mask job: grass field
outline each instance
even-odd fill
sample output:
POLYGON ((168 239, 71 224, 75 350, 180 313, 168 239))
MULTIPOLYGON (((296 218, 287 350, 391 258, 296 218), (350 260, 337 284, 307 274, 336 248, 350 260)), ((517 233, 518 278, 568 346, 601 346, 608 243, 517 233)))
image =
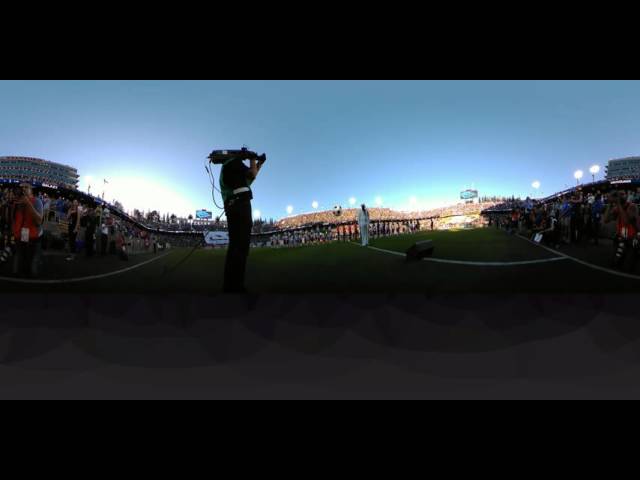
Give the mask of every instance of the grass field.
MULTIPOLYGON (((434 259, 468 262, 525 262, 557 259, 558 255, 519 238, 494 229, 424 232, 416 234, 373 240, 371 246, 389 252, 365 248, 352 243, 339 243, 293 248, 252 250, 247 267, 247 287, 251 293, 373 293, 380 294, 414 293, 433 294, 466 293, 535 293, 640 292, 640 278, 626 278, 592 268, 568 259, 528 264, 502 265, 455 264, 426 261, 406 263, 403 257, 388 252, 403 253, 417 240, 432 239, 435 247, 434 259)), ((67 263, 61 258, 48 258, 42 279, 67 279, 106 274, 151 261, 143 266, 107 277, 62 284, 25 284, 0 280, 0 287, 6 292, 31 292, 36 291, 63 292, 179 294, 216 294, 221 292, 225 250, 197 250, 184 261, 189 249, 177 249, 158 259, 152 255, 135 256, 128 262, 122 262, 112 257, 87 260, 81 257, 76 262, 67 263)), ((587 261, 592 257, 603 267, 609 251, 607 246, 571 250, 569 254, 587 261)))

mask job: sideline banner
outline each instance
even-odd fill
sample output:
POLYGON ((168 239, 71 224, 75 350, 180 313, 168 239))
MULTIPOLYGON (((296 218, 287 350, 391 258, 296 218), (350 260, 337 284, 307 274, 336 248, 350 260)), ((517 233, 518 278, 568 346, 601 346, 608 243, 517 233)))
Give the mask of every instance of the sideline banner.
POLYGON ((204 233, 205 243, 208 245, 219 246, 224 245, 228 245, 229 241, 228 232, 224 231, 210 231, 204 233))

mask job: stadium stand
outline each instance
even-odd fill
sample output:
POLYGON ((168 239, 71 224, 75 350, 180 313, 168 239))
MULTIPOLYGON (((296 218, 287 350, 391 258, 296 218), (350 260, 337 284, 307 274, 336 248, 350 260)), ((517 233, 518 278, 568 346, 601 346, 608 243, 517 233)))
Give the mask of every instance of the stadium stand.
POLYGON ((542 199, 510 199, 483 210, 482 215, 487 219, 488 225, 529 238, 533 241, 559 249, 565 246, 597 246, 604 242, 614 247, 612 258, 615 264, 615 252, 621 242, 625 245, 625 250, 631 255, 626 255, 630 260, 626 270, 633 270, 640 251, 640 216, 636 215, 640 207, 640 180, 618 180, 612 181, 602 181, 575 187, 542 199), (623 194, 627 197, 628 212, 632 212, 628 222, 622 222, 607 213, 617 211, 615 197, 623 194))
MULTIPOLYGON (((465 203, 423 211, 400 212, 385 208, 370 208, 370 236, 374 238, 433 229, 464 228, 490 226, 507 230, 555 247, 568 244, 598 243, 600 239, 612 239, 616 233, 616 223, 604 222, 603 216, 607 207, 610 192, 624 190, 630 202, 640 203, 640 180, 619 179, 614 181, 602 181, 573 188, 542 199, 487 199, 478 203, 465 203)), ((140 216, 134 218, 115 205, 75 189, 40 185, 33 189, 45 206, 45 213, 43 250, 49 255, 65 253, 68 248, 68 213, 73 201, 77 200, 79 204, 81 223, 77 244, 78 251, 83 252, 87 221, 97 223, 95 251, 114 255, 124 245, 129 255, 156 252, 166 246, 194 247, 203 244, 203 233, 211 229, 225 231, 226 223, 219 220, 209 225, 193 225, 183 219, 171 222, 149 221, 140 216)), ((358 209, 344 209, 338 217, 333 211, 315 212, 288 217, 275 222, 255 221, 251 246, 276 248, 300 246, 336 241, 353 241, 360 237, 356 217, 358 209)), ((12 215, 12 185, 4 185, 0 190, 0 263, 9 261, 15 245, 11 227, 12 215)))

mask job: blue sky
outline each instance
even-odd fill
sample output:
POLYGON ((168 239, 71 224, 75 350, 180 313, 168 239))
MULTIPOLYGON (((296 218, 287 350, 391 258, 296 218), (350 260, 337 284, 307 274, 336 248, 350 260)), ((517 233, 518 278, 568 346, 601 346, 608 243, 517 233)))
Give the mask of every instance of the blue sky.
POLYGON ((78 167, 84 190, 89 176, 93 192, 102 191, 102 178, 109 179, 107 199, 119 198, 127 209, 155 207, 185 215, 200 207, 215 210, 203 162, 211 149, 238 148, 244 144, 268 155, 268 162, 254 186, 254 206, 265 217, 285 217, 288 204, 294 206, 294 213, 311 211, 314 199, 325 209, 337 204, 347 206, 350 196, 372 205, 378 195, 386 206, 408 209, 410 196, 416 197, 419 208, 458 202, 459 191, 473 185, 483 195, 529 195, 533 180, 540 180, 542 194, 552 193, 574 183, 573 172, 596 163, 604 166, 609 158, 640 154, 640 82, 532 81, 220 81, 4 81, 0 83, 0 155, 36 156, 78 167))

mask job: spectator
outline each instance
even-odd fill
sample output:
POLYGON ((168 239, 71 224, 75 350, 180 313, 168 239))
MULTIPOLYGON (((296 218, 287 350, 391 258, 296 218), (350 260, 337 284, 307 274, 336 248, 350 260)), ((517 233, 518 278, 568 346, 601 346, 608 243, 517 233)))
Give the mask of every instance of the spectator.
POLYGON ((591 238, 595 245, 599 245, 599 240, 601 229, 602 217, 604 210, 604 204, 601 193, 598 191, 591 206, 590 212, 591 216, 591 238))
POLYGON ((94 253, 96 234, 97 221, 95 212, 93 208, 89 207, 85 214, 85 240, 84 240, 86 252, 87 257, 92 257, 94 253))
POLYGON ((519 225, 518 225, 520 217, 520 213, 518 210, 514 210, 511 216, 511 220, 510 233, 513 234, 518 230, 519 225))
POLYGON ((65 200, 61 197, 57 199, 56 206, 56 213, 58 221, 62 221, 66 219, 66 204, 65 200))
POLYGON ((40 199, 34 196, 31 185, 27 183, 22 183, 19 192, 15 199, 15 208, 13 222, 13 233, 16 240, 16 253, 14 257, 14 274, 18 274, 33 278, 38 277, 39 264, 42 246, 42 242, 43 230, 42 226, 43 220, 43 205, 40 199))
POLYGON ((610 194, 607 208, 604 215, 605 221, 615 220, 617 225, 616 228, 616 237, 614 243, 613 265, 617 268, 630 271, 634 268, 637 255, 638 239, 638 210, 636 205, 628 201, 626 192, 621 191, 610 194))
POLYGON ((101 233, 100 238, 100 253, 103 258, 106 255, 107 251, 109 235, 109 228, 105 220, 102 221, 100 229, 101 233))
POLYGON ((14 193, 12 189, 7 189, 2 192, 2 198, 0 198, 0 263, 6 263, 13 255, 15 251, 15 238, 12 230, 14 210, 15 206, 14 199, 14 193))
POLYGON ((573 208, 574 234, 572 239, 576 244, 580 244, 583 239, 585 228, 585 206, 577 201, 573 208))
POLYGON ((123 229, 119 228, 116 231, 116 249, 121 260, 126 261, 128 260, 127 243, 124 233, 123 229))
POLYGON ((49 220, 49 216, 51 205, 51 199, 46 193, 44 194, 43 195, 43 221, 47 221, 49 220))
POLYGON ((560 224, 558 218, 559 214, 559 210, 555 210, 552 214, 549 219, 546 231, 544 233, 545 235, 544 240, 549 244, 553 245, 556 249, 560 247, 561 237, 561 231, 560 224))
POLYGON ((566 195, 562 203, 560 211, 560 220, 562 239, 565 244, 570 244, 572 235, 571 226, 572 208, 572 204, 568 195, 566 195))
POLYGON ((74 200, 71 207, 68 212, 68 232, 69 252, 69 256, 65 259, 68 261, 72 261, 75 259, 76 249, 76 241, 78 236, 80 225, 80 219, 79 204, 77 200, 74 200))

